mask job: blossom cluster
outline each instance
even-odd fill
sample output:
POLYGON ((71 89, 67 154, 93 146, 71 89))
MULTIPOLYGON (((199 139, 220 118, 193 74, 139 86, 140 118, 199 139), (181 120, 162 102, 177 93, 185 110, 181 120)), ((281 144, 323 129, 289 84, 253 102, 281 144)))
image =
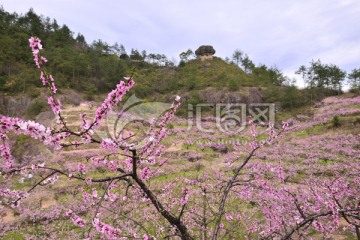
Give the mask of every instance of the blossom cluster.
POLYGON ((83 190, 82 188, 82 195, 84 202, 87 206, 92 206, 96 205, 98 198, 97 200, 98 194, 97 189, 93 188, 91 193, 87 193, 84 188, 83 190))
POLYGON ((98 232, 103 234, 109 239, 119 239, 121 236, 122 231, 120 229, 112 227, 111 225, 101 222, 98 218, 94 218, 93 223, 93 225, 98 232))
POLYGON ((171 107, 169 111, 166 112, 160 121, 157 129, 155 129, 149 128, 150 136, 148 139, 147 144, 142 148, 141 152, 141 156, 145 158, 149 156, 157 156, 161 153, 157 147, 159 147, 160 143, 168 134, 167 125, 171 120, 173 118, 176 111, 179 107, 181 103, 180 102, 180 98, 181 97, 177 96, 171 107))
POLYGON ((78 173, 81 174, 86 174, 86 168, 85 164, 81 163, 78 163, 77 168, 78 173))
POLYGON ((19 118, 15 118, 4 116, 0 116, 0 137, 2 140, 0 146, 1 156, 6 162, 5 166, 9 169, 13 167, 13 158, 11 155, 10 147, 9 143, 7 139, 7 133, 12 131, 18 135, 22 134, 27 135, 33 138, 41 141, 45 144, 53 147, 58 150, 62 149, 61 148, 61 140, 68 137, 70 134, 67 132, 63 132, 58 134, 54 134, 54 133, 51 129, 44 126, 38 123, 31 121, 26 121, 19 118))
POLYGON ((50 129, 38 123, 31 121, 25 121, 21 119, 3 116, 1 117, 0 118, 0 132, 2 133, 6 133, 10 131, 14 131, 17 134, 22 134, 29 135, 35 139, 38 139, 44 141, 44 143, 48 145, 52 145, 59 144, 59 142, 60 138, 51 138, 53 134, 52 133, 50 129), (50 138, 51 140, 48 139, 50 138))
POLYGON ((84 228, 86 223, 85 220, 84 220, 79 216, 71 210, 68 210, 65 214, 66 217, 70 217, 72 221, 75 225, 80 227, 83 228, 84 228))
POLYGON ((96 110, 94 120, 92 125, 94 126, 98 126, 103 118, 107 116, 113 107, 117 105, 122 99, 123 96, 132 88, 134 84, 134 80, 131 78, 125 78, 126 84, 124 81, 120 81, 120 83, 116 85, 116 88, 110 92, 105 100, 100 107, 96 110))
POLYGON ((54 175, 48 178, 43 181, 43 184, 53 184, 58 180, 58 176, 59 175, 55 174, 54 175))
POLYGON ((61 111, 61 105, 62 107, 60 100, 58 99, 55 100, 53 96, 50 96, 48 99, 48 104, 49 104, 51 108, 58 120, 60 115, 59 115, 61 111))
POLYGON ((25 192, 17 190, 1 189, 0 190, 0 197, 3 198, 11 200, 16 200, 16 202, 13 202, 9 205, 12 207, 17 207, 20 202, 19 200, 24 199, 28 197, 28 194, 25 192))
POLYGON ((40 60, 39 57, 39 52, 42 48, 41 40, 39 38, 35 37, 31 37, 29 40, 29 46, 31 47, 34 58, 35 63, 38 68, 40 68, 40 67, 43 62, 47 62, 47 59, 44 57, 40 56, 40 60))
POLYGON ((183 195, 180 201, 180 203, 182 206, 186 204, 188 202, 189 194, 189 189, 187 188, 183 188, 181 192, 182 196, 183 195))
POLYGON ((51 86, 50 87, 51 92, 55 94, 57 92, 57 88, 56 88, 54 79, 52 75, 48 75, 42 71, 40 73, 40 79, 41 79, 44 86, 47 85, 51 86))
MULTIPOLYGON (((60 114, 62 105, 59 99, 55 99, 53 96, 57 91, 57 90, 54 79, 52 75, 48 75, 45 70, 41 70, 40 75, 40 81, 41 79, 43 85, 48 85, 49 88, 52 94, 53 95, 48 98, 48 102, 58 121, 59 122, 60 120, 64 121, 64 119, 62 119, 60 114)), ((42 68, 42 64, 48 61, 45 57, 41 56, 40 55, 40 50, 43 49, 40 39, 36 37, 32 37, 29 39, 30 47, 31 47, 34 58, 35 63, 38 68, 42 68)))

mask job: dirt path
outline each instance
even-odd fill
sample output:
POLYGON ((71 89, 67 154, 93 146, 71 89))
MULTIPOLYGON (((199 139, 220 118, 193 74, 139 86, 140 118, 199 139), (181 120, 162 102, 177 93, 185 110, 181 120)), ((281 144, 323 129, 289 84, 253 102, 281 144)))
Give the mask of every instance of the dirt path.
POLYGON ((165 152, 171 153, 181 151, 183 144, 183 142, 178 142, 180 143, 173 143, 170 147, 165 150, 165 152))

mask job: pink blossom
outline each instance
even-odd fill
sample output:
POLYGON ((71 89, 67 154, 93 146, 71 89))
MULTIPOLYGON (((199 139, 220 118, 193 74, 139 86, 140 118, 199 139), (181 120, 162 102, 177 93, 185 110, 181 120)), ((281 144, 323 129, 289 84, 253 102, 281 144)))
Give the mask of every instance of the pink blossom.
POLYGON ((119 239, 121 235, 122 231, 120 229, 112 227, 112 226, 102 222, 97 218, 94 218, 93 222, 92 223, 96 230, 101 233, 105 235, 108 239, 119 239))
POLYGON ((85 168, 85 164, 81 163, 78 163, 78 168, 77 169, 80 174, 85 174, 86 173, 85 168))
POLYGON ((183 188, 182 190, 182 194, 183 196, 180 201, 180 205, 185 206, 183 205, 187 204, 189 195, 189 190, 187 188, 183 188))
POLYGON ((100 124, 101 120, 108 115, 112 108, 119 103, 124 95, 132 88, 134 84, 134 80, 129 78, 127 78, 128 82, 127 85, 124 81, 120 81, 119 85, 118 83, 115 89, 110 92, 105 100, 100 107, 96 110, 94 119, 92 125, 96 127, 100 124))
POLYGON ((232 221, 233 219, 232 215, 227 213, 225 215, 225 219, 228 221, 232 221))
POLYGON ((66 217, 70 217, 72 221, 75 225, 79 227, 84 228, 86 223, 85 220, 84 220, 71 210, 68 210, 65 214, 66 217))

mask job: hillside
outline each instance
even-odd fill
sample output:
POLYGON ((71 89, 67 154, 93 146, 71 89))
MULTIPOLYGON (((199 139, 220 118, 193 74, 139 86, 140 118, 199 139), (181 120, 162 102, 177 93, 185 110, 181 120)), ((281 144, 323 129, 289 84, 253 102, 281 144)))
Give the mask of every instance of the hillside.
MULTIPOLYGON (((262 101, 280 103, 284 109, 291 109, 303 106, 305 104, 312 104, 326 96, 338 94, 338 90, 325 85, 320 87, 316 85, 310 89, 299 90, 277 67, 270 67, 260 64, 256 66, 247 56, 243 58, 233 57, 224 60, 215 56, 213 60, 201 61, 192 57, 182 61, 177 65, 169 60, 165 55, 157 53, 147 53, 146 50, 131 49, 127 51, 121 43, 108 44, 100 39, 91 43, 86 42, 85 38, 80 32, 75 36, 69 27, 65 25, 60 26, 55 19, 38 15, 31 9, 25 14, 10 13, 1 7, 0 12, 0 94, 16 96, 25 95, 32 98, 37 98, 40 94, 41 83, 36 76, 32 58, 29 51, 28 42, 29 36, 40 36, 48 61, 46 68, 55 78, 60 90, 71 89, 83 94, 88 101, 103 95, 112 89, 122 77, 132 75, 137 83, 137 87, 134 91, 138 97, 150 100, 160 100, 169 99, 175 95, 182 95, 186 94, 192 98, 191 102, 204 102, 212 97, 201 97, 197 91, 211 89, 215 92, 219 90, 226 90, 243 94, 246 88, 257 88, 261 91, 262 101)), ((0 110, 5 108, 0 106, 0 110)))

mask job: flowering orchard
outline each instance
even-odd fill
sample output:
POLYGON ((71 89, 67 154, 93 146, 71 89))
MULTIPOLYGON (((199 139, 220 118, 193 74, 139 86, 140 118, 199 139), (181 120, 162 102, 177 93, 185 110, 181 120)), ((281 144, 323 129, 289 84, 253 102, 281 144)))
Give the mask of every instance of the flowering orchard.
POLYGON ((11 117, 1 116, 0 121, 1 156, 0 215, 13 211, 17 221, 1 218, 0 232, 2 236, 19 233, 30 239, 38 238, 55 239, 63 238, 86 239, 156 239, 170 238, 179 239, 309 239, 329 236, 339 231, 343 231, 360 239, 360 193, 359 135, 346 133, 336 136, 306 136, 302 139, 296 138, 296 131, 285 122, 276 132, 273 125, 266 134, 258 135, 256 126, 250 122, 249 136, 240 136, 247 141, 235 141, 228 147, 209 144, 197 144, 194 140, 197 136, 209 142, 228 137, 222 133, 201 133, 196 130, 189 132, 183 128, 167 129, 168 123, 174 118, 174 114, 180 104, 180 97, 176 97, 172 107, 151 125, 141 147, 134 145, 131 141, 137 134, 129 131, 120 133, 111 138, 99 139, 95 132, 110 112, 134 85, 132 77, 123 79, 96 110, 93 117, 84 113, 79 116, 81 124, 75 129, 64 116, 63 107, 57 95, 55 80, 45 69, 47 59, 41 55, 42 46, 39 38, 32 37, 29 41, 37 68, 39 68, 41 81, 49 90, 48 102, 56 118, 57 126, 50 128, 34 122, 11 117), (50 159, 37 155, 26 161, 20 162, 12 156, 11 145, 15 135, 26 135, 56 151, 50 159), (188 156, 196 155, 196 160, 218 155, 218 161, 197 163, 188 169, 175 150, 173 154, 165 153, 164 141, 174 141, 175 146, 181 140, 187 139, 188 156), (38 199, 43 189, 47 193, 44 201, 38 199), (53 202, 48 199, 51 194, 55 197, 53 202), (217 155, 219 149, 224 152, 217 155))

